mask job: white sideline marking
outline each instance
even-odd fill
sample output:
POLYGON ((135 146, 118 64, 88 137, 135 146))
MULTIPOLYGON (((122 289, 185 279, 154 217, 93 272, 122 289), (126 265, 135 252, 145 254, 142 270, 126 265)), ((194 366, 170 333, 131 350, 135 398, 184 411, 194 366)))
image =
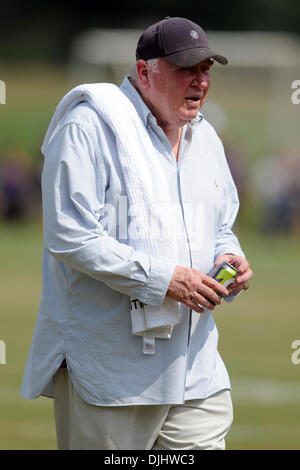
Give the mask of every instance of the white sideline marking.
POLYGON ((241 424, 233 422, 232 428, 230 430, 227 438, 239 442, 260 441, 267 447, 267 442, 271 443, 276 440, 280 440, 281 442, 287 439, 288 436, 299 436, 300 424, 281 424, 283 423, 275 424, 267 424, 263 423, 253 424, 241 424))
POLYGON ((300 404, 300 381, 283 382, 272 379, 263 379, 255 377, 251 378, 231 378, 232 394, 232 398, 235 403, 260 404, 265 406, 300 404))

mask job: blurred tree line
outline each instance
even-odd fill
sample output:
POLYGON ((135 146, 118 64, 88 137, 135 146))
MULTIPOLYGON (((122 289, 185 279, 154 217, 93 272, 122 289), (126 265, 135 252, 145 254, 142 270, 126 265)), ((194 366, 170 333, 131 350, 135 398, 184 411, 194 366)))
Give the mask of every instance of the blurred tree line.
POLYGON ((145 28, 150 24, 166 16, 183 16, 199 22, 207 30, 220 30, 285 31, 300 33, 300 0, 229 0, 225 2, 221 0, 200 1, 194 0, 115 0, 111 2, 104 2, 88 0, 78 3, 67 0, 63 2, 51 2, 11 0, 7 2, 1 2, 0 9, 0 60, 38 60, 65 61, 68 56, 70 45, 75 36, 83 30, 94 27, 111 28, 145 28))

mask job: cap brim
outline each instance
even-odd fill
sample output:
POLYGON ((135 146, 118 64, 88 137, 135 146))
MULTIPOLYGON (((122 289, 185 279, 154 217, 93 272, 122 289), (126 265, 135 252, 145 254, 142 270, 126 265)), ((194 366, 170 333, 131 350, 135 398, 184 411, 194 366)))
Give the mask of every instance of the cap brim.
POLYGON ((197 48, 189 49, 164 56, 164 60, 165 59, 179 66, 184 67, 191 67, 211 58, 223 65, 226 65, 228 62, 227 58, 223 56, 218 54, 214 51, 208 48, 197 48))

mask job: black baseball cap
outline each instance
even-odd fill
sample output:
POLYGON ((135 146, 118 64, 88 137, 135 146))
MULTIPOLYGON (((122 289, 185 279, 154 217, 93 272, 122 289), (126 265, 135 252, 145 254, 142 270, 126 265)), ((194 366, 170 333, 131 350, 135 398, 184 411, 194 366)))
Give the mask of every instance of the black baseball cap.
POLYGON ((154 58, 163 58, 181 67, 190 67, 209 59, 214 59, 221 64, 226 65, 229 61, 223 56, 218 54, 209 47, 206 34, 200 26, 193 22, 185 18, 175 17, 166 17, 166 18, 152 25, 145 30, 138 41, 136 52, 136 59, 148 60, 154 58))

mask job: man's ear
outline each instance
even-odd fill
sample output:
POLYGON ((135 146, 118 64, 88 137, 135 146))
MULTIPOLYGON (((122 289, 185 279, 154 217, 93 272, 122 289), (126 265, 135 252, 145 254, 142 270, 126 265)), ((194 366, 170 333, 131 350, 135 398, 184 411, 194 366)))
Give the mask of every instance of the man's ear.
POLYGON ((144 88, 148 88, 149 84, 149 72, 150 70, 148 65, 146 61, 141 59, 137 61, 136 66, 136 70, 138 79, 140 86, 144 88))

